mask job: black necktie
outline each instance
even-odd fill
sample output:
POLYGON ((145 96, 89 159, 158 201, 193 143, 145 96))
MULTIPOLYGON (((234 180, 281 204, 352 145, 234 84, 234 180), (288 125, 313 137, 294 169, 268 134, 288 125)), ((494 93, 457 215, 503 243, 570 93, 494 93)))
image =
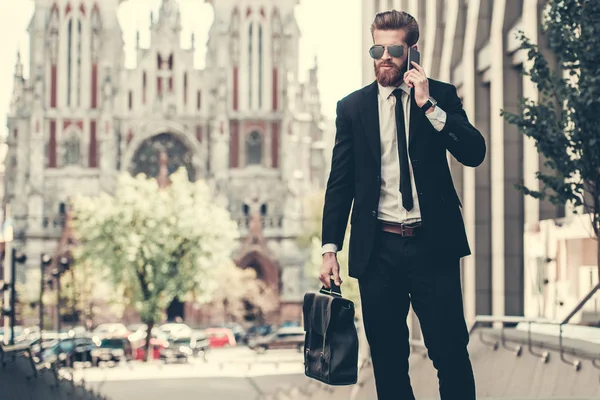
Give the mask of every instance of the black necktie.
POLYGON ((404 208, 408 211, 412 210, 413 206, 413 200, 410 175, 407 147, 406 131, 404 115, 403 104, 401 99, 403 90, 398 88, 393 91, 393 93, 396 98, 395 114, 396 120, 399 161, 400 175, 400 191, 402 195, 402 201, 404 208))

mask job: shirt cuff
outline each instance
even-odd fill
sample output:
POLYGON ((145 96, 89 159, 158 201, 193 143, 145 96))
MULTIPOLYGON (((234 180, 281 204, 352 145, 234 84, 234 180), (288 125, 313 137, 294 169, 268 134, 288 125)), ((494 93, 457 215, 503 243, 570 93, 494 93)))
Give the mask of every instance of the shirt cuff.
POLYGON ((337 253, 337 245, 332 243, 329 243, 322 246, 322 255, 329 252, 337 253))
POLYGON ((429 120, 434 128, 438 131, 441 131, 444 127, 446 122, 447 116, 446 112, 436 105, 433 111, 427 114, 426 115, 426 116, 429 120))

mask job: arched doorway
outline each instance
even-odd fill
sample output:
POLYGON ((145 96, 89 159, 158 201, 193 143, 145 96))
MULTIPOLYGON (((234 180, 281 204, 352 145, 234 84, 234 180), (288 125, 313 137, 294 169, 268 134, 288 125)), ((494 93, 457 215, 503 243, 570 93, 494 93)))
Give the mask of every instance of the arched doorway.
MULTIPOLYGON (((269 257, 262 249, 257 247, 248 250, 243 256, 236 260, 236 265, 242 269, 251 268, 256 272, 256 278, 264 284, 263 301, 268 298, 270 302, 278 303, 280 290, 279 267, 276 262, 269 257)), ((277 321, 278 311, 269 311, 265 313, 251 301, 245 300, 244 302, 245 314, 244 318, 246 322, 257 323, 272 323, 277 321)))
POLYGON ((188 176, 191 181, 197 180, 196 171, 193 164, 193 151, 187 146, 176 136, 169 133, 162 133, 144 140, 136 150, 129 166, 129 171, 133 176, 143 173, 147 176, 153 178, 157 178, 159 171, 159 156, 162 149, 166 152, 168 162, 167 165, 168 173, 171 174, 181 167, 185 167, 188 173, 188 176))
POLYGON ((179 297, 175 297, 167 308, 166 312, 167 316, 167 320, 172 322, 177 321, 180 317, 182 321, 185 316, 184 307, 184 303, 177 298, 179 297))

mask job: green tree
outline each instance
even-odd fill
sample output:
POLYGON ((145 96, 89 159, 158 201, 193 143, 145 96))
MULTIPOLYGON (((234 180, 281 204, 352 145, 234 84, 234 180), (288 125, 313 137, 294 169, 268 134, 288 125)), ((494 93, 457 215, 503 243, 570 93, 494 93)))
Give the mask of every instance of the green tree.
MULTIPOLYGON (((549 0, 545 8, 542 27, 549 50, 556 56, 556 63, 550 63, 544 56, 541 49, 521 32, 519 36, 532 67, 523 73, 537 86, 540 98, 536 101, 526 98, 521 101, 520 110, 518 114, 502 111, 502 115, 510 123, 516 125, 523 134, 533 139, 539 152, 545 157, 545 164, 549 169, 549 173, 537 172, 537 178, 541 183, 541 190, 533 190, 522 185, 517 186, 526 194, 542 200, 546 199, 555 204, 571 204, 577 207, 583 206, 584 212, 590 215, 592 227, 597 239, 600 225, 600 2, 596 0, 549 0)), ((600 261, 600 245, 597 256, 600 261)))
MULTIPOLYGON (((106 269, 118 292, 124 293, 131 305, 139 312, 141 319, 148 327, 148 339, 153 326, 160 320, 165 309, 176 296, 182 297, 192 292, 200 296, 214 289, 216 267, 229 258, 238 236, 237 226, 226 210, 214 203, 212 193, 203 181, 189 182, 185 169, 181 169, 170 176, 171 186, 160 189, 155 179, 148 179, 143 175, 133 177, 126 173, 119 176, 115 197, 104 194, 97 197, 76 197, 73 202, 75 235, 79 244, 73 252, 77 263, 89 263, 99 269, 106 269)), ((146 340, 146 359, 150 340, 146 340)))

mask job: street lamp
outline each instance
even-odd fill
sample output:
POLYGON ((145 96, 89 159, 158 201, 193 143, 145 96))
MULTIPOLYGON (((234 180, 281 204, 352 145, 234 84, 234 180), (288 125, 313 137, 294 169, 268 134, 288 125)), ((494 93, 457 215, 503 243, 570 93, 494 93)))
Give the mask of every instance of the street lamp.
POLYGON ((57 333, 60 334, 61 326, 61 320, 60 307, 61 303, 60 294, 61 291, 60 280, 62 273, 69 269, 69 260, 67 256, 62 256, 59 260, 59 264, 53 272, 53 274, 56 280, 57 290, 57 333))
POLYGON ((39 311, 39 323, 40 335, 43 330, 44 326, 44 310, 43 299, 45 284, 45 269, 51 264, 52 258, 48 255, 42 252, 41 256, 40 269, 41 274, 40 283, 39 311))
MULTIPOLYGON (((10 282, 5 282, 4 286, 8 288, 8 308, 4 308, 5 324, 6 328, 6 322, 8 322, 10 333, 10 338, 8 342, 9 345, 13 345, 15 340, 14 333, 14 328, 16 320, 16 263, 25 263, 26 259, 27 259, 25 255, 21 253, 17 253, 16 249, 12 248, 10 254, 10 282), (5 321, 7 316, 10 321, 5 321)), ((9 330, 5 329, 5 333, 9 330)))

